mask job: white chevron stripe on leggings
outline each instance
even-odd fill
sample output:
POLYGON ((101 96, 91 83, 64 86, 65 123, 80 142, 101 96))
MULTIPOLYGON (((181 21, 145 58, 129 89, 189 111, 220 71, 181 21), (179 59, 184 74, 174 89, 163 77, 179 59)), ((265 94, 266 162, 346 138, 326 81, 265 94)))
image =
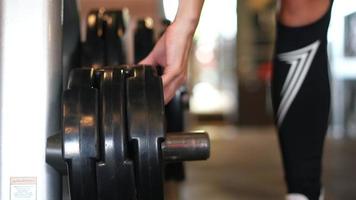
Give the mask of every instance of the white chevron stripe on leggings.
POLYGON ((290 107, 301 87, 309 70, 314 58, 320 44, 319 39, 311 44, 300 49, 291 51, 289 52, 283 53, 278 56, 280 60, 290 64, 290 68, 287 75, 286 79, 285 79, 281 93, 282 100, 281 101, 277 113, 278 125, 281 126, 286 115, 290 107))

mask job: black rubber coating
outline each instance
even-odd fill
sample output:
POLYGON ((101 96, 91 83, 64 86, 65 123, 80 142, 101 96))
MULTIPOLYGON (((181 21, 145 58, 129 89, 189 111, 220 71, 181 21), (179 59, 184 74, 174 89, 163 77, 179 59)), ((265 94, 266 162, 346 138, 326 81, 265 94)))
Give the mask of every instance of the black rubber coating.
POLYGON ((100 91, 101 105, 100 111, 101 115, 101 161, 97 163, 98 191, 99 199, 104 200, 129 200, 134 199, 135 195, 134 174, 134 169, 133 162, 128 159, 127 142, 127 137, 125 127, 125 73, 123 68, 111 68, 104 71, 101 77, 100 91))
MULTIPOLYGON (((81 86, 80 82, 74 81, 70 81, 68 85, 68 89, 64 91, 63 98, 63 156, 66 161, 68 166, 69 180, 71 195, 72 200, 97 200, 96 183, 96 161, 98 157, 98 123, 97 119, 98 115, 98 110, 97 106, 98 94, 97 90, 87 85, 88 82, 81 82, 85 84, 81 86)), ((85 77, 86 73, 72 73, 70 79, 73 80, 78 80, 85 79, 90 80, 90 77, 85 77)))
POLYGON ((164 200, 163 183, 163 167, 161 145, 165 135, 164 130, 164 115, 162 82, 155 69, 145 66, 140 66, 131 68, 130 76, 127 80, 127 112, 128 122, 129 138, 134 147, 134 157, 136 176, 136 184, 139 200, 164 200))

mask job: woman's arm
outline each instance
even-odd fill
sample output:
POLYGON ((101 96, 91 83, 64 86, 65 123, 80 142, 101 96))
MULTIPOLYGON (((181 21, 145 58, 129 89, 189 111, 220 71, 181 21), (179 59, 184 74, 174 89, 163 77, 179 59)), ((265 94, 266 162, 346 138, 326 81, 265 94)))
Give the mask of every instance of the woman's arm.
POLYGON ((180 2, 176 16, 174 22, 179 23, 183 23, 187 30, 189 29, 189 30, 194 32, 198 24, 204 0, 180 0, 180 2))
POLYGON ((140 62, 140 64, 156 65, 160 65, 164 67, 164 71, 162 76, 164 91, 164 97, 165 103, 168 103, 170 99, 174 96, 176 91, 187 79, 187 71, 188 59, 192 41, 194 33, 198 24, 202 7, 205 0, 180 0, 178 10, 175 19, 157 43, 152 51, 145 59, 140 62))

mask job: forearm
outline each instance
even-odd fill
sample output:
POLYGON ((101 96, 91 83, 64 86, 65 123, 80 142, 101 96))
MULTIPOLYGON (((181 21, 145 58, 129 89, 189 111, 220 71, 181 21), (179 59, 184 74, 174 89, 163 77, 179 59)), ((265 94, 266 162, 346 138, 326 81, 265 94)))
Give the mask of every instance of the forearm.
POLYGON ((194 32, 198 24, 204 0, 180 0, 178 10, 175 19, 173 23, 178 25, 182 25, 180 27, 184 28, 185 32, 195 33, 194 32))
POLYGON ((153 65, 159 65, 164 67, 162 78, 162 82, 164 87, 164 97, 165 103, 168 103, 170 99, 174 96, 177 89, 186 81, 187 75, 188 58, 192 41, 193 35, 198 24, 204 0, 180 0, 178 10, 174 21, 167 29, 163 35, 159 40, 150 54, 145 59, 140 62, 140 64, 153 65))

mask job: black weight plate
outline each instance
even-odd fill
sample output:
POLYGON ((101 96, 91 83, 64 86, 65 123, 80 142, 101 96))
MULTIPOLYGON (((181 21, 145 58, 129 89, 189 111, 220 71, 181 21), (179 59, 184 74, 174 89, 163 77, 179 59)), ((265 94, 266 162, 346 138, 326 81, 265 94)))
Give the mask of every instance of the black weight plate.
MULTIPOLYGON (((63 156, 67 163, 68 169, 71 198, 73 200, 97 200, 96 189, 96 160, 98 157, 98 128, 97 124, 98 108, 98 97, 97 90, 86 86, 87 82, 79 82, 73 81, 68 84, 69 89, 63 92, 63 156)), ((72 73, 71 79, 75 80, 86 77, 82 74, 78 73, 72 73)))
POLYGON ((93 88, 95 84, 95 77, 96 73, 94 69, 92 68, 76 68, 70 71, 67 85, 67 89, 82 88, 93 88))
POLYGON ((99 199, 102 200, 132 200, 135 196, 134 173, 133 162, 127 159, 127 137, 125 127, 125 84, 125 74, 124 69, 117 68, 115 69, 106 69, 103 73, 100 87, 101 107, 100 111, 101 113, 101 160, 97 166, 98 191, 99 199))
POLYGON ((161 80, 157 73, 153 68, 146 66, 131 67, 131 77, 127 79, 127 110, 129 138, 134 145, 136 184, 139 200, 161 200, 164 198, 163 189, 163 166, 162 159, 161 144, 164 138, 164 114, 162 86, 161 80))
POLYGON ((137 27, 135 31, 134 37, 135 63, 139 62, 148 55, 153 48, 154 46, 154 32, 152 28, 147 27, 145 21, 140 19, 137 23, 137 27))
POLYGON ((105 14, 106 21, 104 29, 105 50, 106 66, 115 66, 126 63, 123 40, 123 36, 125 29, 123 19, 123 12, 121 11, 106 11, 105 14))
POLYGON ((87 24, 86 37, 86 41, 82 43, 81 50, 81 66, 90 67, 94 66, 99 67, 103 67, 105 64, 105 43, 103 38, 104 24, 104 19, 101 12, 99 11, 91 11, 87 17, 87 24))

